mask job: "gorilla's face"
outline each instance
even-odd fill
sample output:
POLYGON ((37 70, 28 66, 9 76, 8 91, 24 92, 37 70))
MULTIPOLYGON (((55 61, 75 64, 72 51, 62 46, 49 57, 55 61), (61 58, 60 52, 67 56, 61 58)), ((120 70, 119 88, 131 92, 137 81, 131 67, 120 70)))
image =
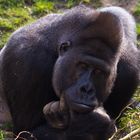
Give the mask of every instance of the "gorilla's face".
POLYGON ((104 102, 109 95, 113 86, 116 76, 117 65, 119 58, 120 50, 121 38, 123 34, 122 31, 121 24, 117 17, 108 12, 104 12, 98 13, 91 13, 88 19, 88 22, 84 21, 84 19, 77 22, 82 22, 81 24, 77 24, 73 27, 67 25, 69 22, 66 24, 69 28, 61 27, 66 31, 61 33, 58 40, 59 44, 58 51, 59 56, 57 60, 54 68, 53 79, 53 85, 56 93, 60 98, 60 100, 63 96, 70 109, 80 112, 85 112, 90 111, 104 102), (85 25, 81 26, 83 22, 85 22, 85 25))
POLYGON ((95 108, 102 104, 104 101, 108 96, 113 85, 114 80, 116 75, 115 66, 110 63, 110 59, 111 51, 109 47, 103 42, 99 40, 95 39, 87 39, 82 38, 75 42, 67 41, 66 41, 59 46, 59 56, 57 60, 54 68, 53 81, 53 85, 56 93, 60 98, 63 97, 67 104, 70 109, 75 111, 78 112, 82 112, 82 113, 91 111, 95 108))

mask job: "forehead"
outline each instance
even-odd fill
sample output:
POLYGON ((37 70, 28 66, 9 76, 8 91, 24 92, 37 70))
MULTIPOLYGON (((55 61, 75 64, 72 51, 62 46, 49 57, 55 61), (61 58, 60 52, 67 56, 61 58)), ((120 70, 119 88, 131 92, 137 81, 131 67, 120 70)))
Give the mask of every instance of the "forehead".
POLYGON ((62 42, 70 41, 71 43, 71 54, 76 55, 80 54, 81 56, 81 54, 85 56, 86 55, 88 55, 96 57, 104 60, 108 60, 115 55, 114 54, 112 51, 110 46, 103 40, 101 38, 93 37, 92 34, 90 36, 90 32, 89 30, 89 34, 87 37, 84 33, 84 30, 87 30, 85 29, 80 29, 82 30, 73 31, 75 32, 70 32, 62 34, 59 44, 64 43, 62 42))
POLYGON ((59 45, 64 42, 69 41, 71 42, 72 46, 73 54, 77 53, 75 54, 81 53, 85 55, 92 55, 99 58, 106 60, 109 60, 110 57, 113 57, 114 54, 113 53, 110 46, 109 47, 108 43, 103 40, 99 37, 98 36, 98 32, 96 37, 95 38, 95 34, 92 29, 93 28, 95 28, 92 25, 93 21, 96 20, 97 16, 98 16, 98 12, 95 11, 88 8, 83 8, 82 10, 80 6, 79 8, 73 9, 67 12, 62 17, 60 22, 59 20, 59 27, 64 30, 62 30, 58 40, 59 45))
POLYGON ((80 40, 80 37, 78 42, 77 40, 77 42, 74 46, 74 43, 71 50, 74 51, 71 53, 77 53, 74 55, 78 55, 79 54, 83 56, 87 56, 85 55, 91 56, 107 61, 111 60, 109 59, 115 54, 113 54, 111 49, 110 48, 106 43, 99 39, 85 39, 85 40, 81 38, 80 40))
POLYGON ((57 24, 57 30, 61 31, 61 35, 59 36, 59 40, 62 41, 69 39, 74 40, 74 41, 78 39, 81 33, 81 31, 83 31, 87 28, 88 28, 90 24, 91 24, 95 17, 96 19, 97 12, 92 9, 85 7, 77 6, 79 7, 76 7, 64 13, 60 19, 59 21, 58 19, 56 26, 57 24))

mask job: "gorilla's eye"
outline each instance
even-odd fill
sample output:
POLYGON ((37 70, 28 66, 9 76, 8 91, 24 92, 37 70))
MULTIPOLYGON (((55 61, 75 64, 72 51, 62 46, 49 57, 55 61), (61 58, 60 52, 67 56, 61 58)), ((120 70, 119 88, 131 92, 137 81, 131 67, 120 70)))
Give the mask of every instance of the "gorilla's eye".
POLYGON ((59 52, 63 54, 64 53, 68 50, 71 45, 71 42, 69 41, 62 43, 59 48, 59 52))
POLYGON ((79 77, 80 76, 87 71, 89 67, 86 63, 80 62, 77 64, 77 76, 79 77))
POLYGON ((79 66, 81 70, 87 70, 88 66, 86 63, 80 63, 80 66, 79 66))
POLYGON ((102 74, 102 70, 101 70, 97 68, 98 69, 94 69, 94 74, 97 75, 102 74))

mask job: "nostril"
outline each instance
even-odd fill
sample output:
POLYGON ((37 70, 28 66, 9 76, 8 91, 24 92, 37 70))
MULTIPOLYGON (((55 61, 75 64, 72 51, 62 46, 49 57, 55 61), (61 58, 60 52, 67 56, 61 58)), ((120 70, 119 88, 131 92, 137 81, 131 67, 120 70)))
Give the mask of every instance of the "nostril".
POLYGON ((83 93, 92 93, 94 91, 93 88, 85 85, 86 86, 81 86, 80 88, 80 92, 83 93))
POLYGON ((80 92, 85 93, 87 92, 87 89, 83 86, 81 87, 80 88, 80 92))

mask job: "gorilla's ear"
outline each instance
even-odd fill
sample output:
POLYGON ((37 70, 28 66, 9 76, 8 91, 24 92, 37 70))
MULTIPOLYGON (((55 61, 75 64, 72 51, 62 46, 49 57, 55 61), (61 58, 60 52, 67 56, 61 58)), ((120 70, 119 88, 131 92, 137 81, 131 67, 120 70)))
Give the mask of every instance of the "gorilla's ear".
MULTIPOLYGON (((119 18, 120 17, 118 17, 114 14, 109 12, 103 11, 94 11, 93 16, 92 14, 92 19, 93 19, 87 30, 87 35, 91 37, 92 36, 94 38, 98 38, 102 40, 108 44, 109 44, 109 45, 112 49, 112 50, 116 51, 117 48, 117 51, 120 46, 122 42, 123 34, 123 26, 119 18)), ((90 17, 91 19, 91 16, 90 17)))

